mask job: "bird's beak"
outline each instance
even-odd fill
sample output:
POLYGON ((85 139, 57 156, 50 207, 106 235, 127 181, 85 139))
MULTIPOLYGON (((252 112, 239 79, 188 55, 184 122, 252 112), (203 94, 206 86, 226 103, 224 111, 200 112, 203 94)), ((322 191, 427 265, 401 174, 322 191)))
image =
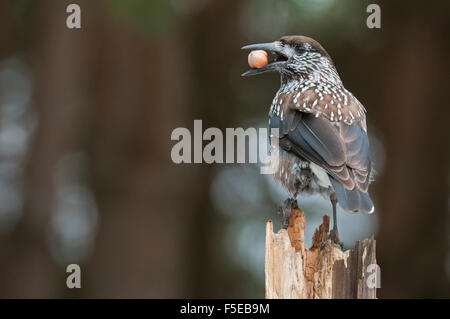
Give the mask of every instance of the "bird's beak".
POLYGON ((281 44, 278 40, 274 42, 269 43, 253 44, 244 46, 240 49, 247 50, 263 50, 272 53, 276 55, 276 59, 274 61, 270 62, 265 66, 261 68, 252 69, 242 74, 242 76, 249 76, 264 73, 269 71, 273 71, 278 70, 282 68, 286 65, 287 61, 287 57, 283 53, 281 50, 282 48, 281 44))

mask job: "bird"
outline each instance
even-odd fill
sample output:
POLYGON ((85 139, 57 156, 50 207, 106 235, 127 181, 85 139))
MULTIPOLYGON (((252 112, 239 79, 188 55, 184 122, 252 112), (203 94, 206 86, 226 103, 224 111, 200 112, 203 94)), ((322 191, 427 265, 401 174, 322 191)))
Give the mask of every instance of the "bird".
MULTIPOLYGON (((339 238, 336 211, 337 204, 347 212, 373 213, 375 209, 368 191, 369 185, 372 181, 372 162, 370 156, 370 145, 367 133, 366 109, 350 91, 345 88, 331 57, 317 41, 307 36, 292 35, 282 37, 275 42, 246 45, 241 49, 248 50, 263 50, 271 53, 275 58, 265 66, 251 69, 241 75, 250 76, 272 71, 278 71, 280 75, 280 87, 272 101, 269 112, 269 126, 271 133, 270 155, 274 178, 286 189, 289 196, 284 203, 284 211, 298 207, 296 199, 299 194, 306 195, 320 194, 331 201, 333 217, 333 226, 325 242, 331 242, 342 248, 343 244, 339 238)), ((287 227, 288 213, 282 227, 287 227)))

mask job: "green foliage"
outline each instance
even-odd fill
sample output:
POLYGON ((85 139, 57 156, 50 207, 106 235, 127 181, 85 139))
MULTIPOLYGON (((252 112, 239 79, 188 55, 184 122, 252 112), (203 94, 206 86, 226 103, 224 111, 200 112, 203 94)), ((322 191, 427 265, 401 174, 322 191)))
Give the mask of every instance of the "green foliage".
POLYGON ((113 15, 119 18, 132 21, 139 29, 148 34, 154 36, 162 35, 166 32, 173 26, 175 15, 170 1, 164 0, 110 0, 106 2, 110 9, 113 15))
POLYGON ((359 37, 368 30, 365 26, 366 10, 366 5, 371 2, 367 0, 358 1, 348 0, 287 0, 283 1, 263 0, 248 0, 244 9, 244 21, 246 21, 249 39, 276 39, 282 35, 291 34, 301 34, 310 36, 327 42, 329 47, 331 43, 337 39, 350 39, 359 37))

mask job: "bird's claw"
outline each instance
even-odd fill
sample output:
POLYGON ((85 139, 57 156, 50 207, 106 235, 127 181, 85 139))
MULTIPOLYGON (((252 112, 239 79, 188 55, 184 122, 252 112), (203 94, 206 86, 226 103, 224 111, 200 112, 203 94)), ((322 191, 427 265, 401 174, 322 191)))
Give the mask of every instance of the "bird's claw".
POLYGON ((299 208, 298 207, 298 204, 296 199, 290 197, 286 199, 283 204, 284 208, 286 208, 290 210, 299 208))
POLYGON ((298 204, 295 198, 288 198, 283 202, 283 206, 280 207, 278 212, 281 216, 282 220, 281 222, 281 226, 284 230, 288 228, 291 211, 298 208, 298 204))
POLYGON ((343 242, 339 239, 338 233, 336 229, 332 229, 329 233, 326 240, 323 242, 320 249, 322 250, 328 243, 332 244, 336 246, 341 250, 345 249, 344 248, 343 242))

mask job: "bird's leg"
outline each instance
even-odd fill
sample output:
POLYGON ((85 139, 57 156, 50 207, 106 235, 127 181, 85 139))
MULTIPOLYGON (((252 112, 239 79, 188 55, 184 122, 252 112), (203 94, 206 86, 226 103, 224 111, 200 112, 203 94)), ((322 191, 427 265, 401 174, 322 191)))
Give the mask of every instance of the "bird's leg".
POLYGON ((330 196, 331 204, 332 202, 333 212, 333 227, 331 231, 330 232, 330 239, 335 243, 342 247, 344 245, 343 244, 339 239, 338 229, 337 222, 337 206, 336 208, 337 202, 337 198, 335 193, 332 193, 330 196))
POLYGON ((330 200, 332 204, 333 212, 333 226, 328 236, 326 241, 322 244, 322 248, 324 247, 326 243, 331 242, 335 244, 341 248, 342 250, 344 244, 340 241, 338 232, 337 219, 336 204, 337 206, 337 198, 335 193, 330 194, 330 200))
POLYGON ((284 230, 288 228, 291 211, 298 208, 298 204, 295 198, 296 196, 292 197, 288 197, 284 202, 282 207, 281 208, 281 213, 282 217, 281 226, 284 230))

